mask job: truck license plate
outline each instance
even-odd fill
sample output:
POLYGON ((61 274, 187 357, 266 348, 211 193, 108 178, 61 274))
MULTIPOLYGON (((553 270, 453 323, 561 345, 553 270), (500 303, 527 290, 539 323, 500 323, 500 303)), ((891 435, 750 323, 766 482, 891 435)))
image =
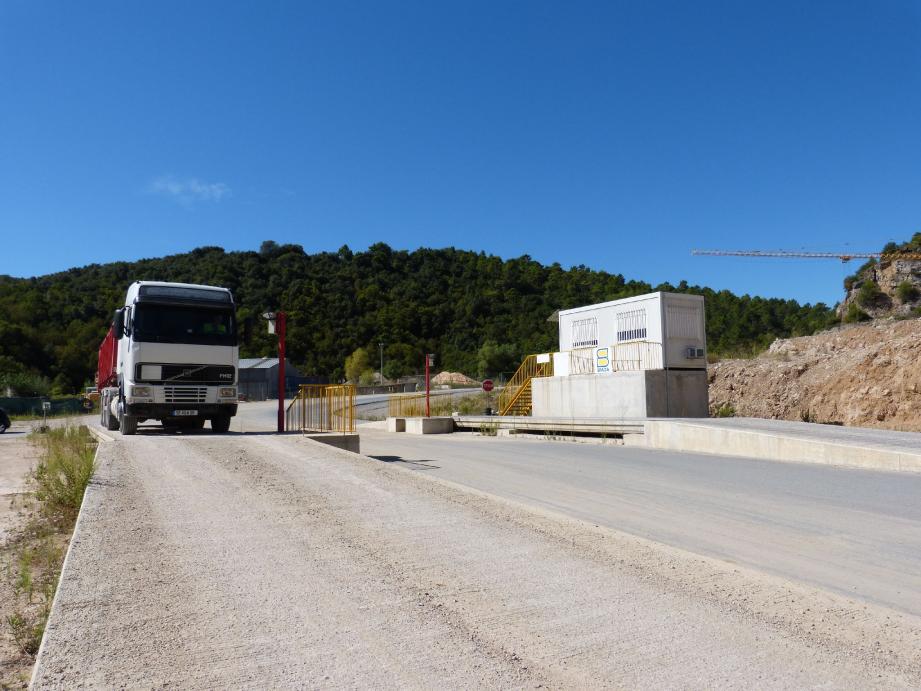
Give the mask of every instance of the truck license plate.
POLYGON ((197 416, 199 411, 195 410, 174 410, 172 414, 175 416, 197 416))

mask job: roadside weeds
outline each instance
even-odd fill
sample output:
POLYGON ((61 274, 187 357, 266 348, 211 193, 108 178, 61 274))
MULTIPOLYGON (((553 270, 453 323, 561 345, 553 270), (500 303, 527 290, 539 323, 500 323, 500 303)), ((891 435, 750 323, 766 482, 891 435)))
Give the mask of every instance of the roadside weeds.
POLYGON ((40 646, 58 583, 65 553, 74 528, 86 488, 94 472, 96 442, 85 426, 65 426, 32 433, 28 439, 39 451, 38 462, 28 478, 29 492, 13 500, 20 518, 17 529, 0 549, 2 588, 9 595, 3 599, 2 624, 5 633, 17 648, 21 656, 15 665, 0 670, 0 689, 25 688, 28 683, 28 674, 40 646))

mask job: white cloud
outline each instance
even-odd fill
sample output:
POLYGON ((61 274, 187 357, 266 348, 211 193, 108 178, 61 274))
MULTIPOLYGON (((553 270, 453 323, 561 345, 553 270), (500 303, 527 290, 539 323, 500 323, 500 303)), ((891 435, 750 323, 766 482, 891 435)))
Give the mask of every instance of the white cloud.
POLYGON ((166 175, 158 178, 151 182, 147 188, 147 192, 170 198, 184 205, 190 205, 196 202, 217 202, 226 197, 231 196, 231 189, 223 182, 207 182, 194 178, 180 179, 170 175, 166 175))

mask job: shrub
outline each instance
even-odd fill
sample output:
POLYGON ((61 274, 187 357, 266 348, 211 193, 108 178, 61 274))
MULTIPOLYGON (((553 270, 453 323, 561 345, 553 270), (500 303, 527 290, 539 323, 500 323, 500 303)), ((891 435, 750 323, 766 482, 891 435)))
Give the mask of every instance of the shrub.
POLYGON ((857 302, 864 307, 871 307, 877 302, 882 294, 876 282, 872 280, 868 280, 863 282, 858 292, 857 302))
POLYGON ((844 323, 856 323, 869 320, 870 319, 869 315, 864 312, 858 307, 856 303, 853 302, 849 304, 847 309, 843 318, 844 323))
POLYGON ((910 302, 912 302, 918 298, 919 292, 916 286, 908 281, 902 281, 898 286, 896 290, 896 294, 900 302, 904 304, 910 302))
POLYGON ((498 423, 481 423, 479 430, 479 434, 482 436, 489 436, 493 437, 497 436, 498 430, 498 423))
POLYGON ((95 442, 85 426, 77 427, 61 427, 50 429, 44 434, 36 436, 42 450, 41 457, 33 474, 36 498, 40 501, 44 512, 51 518, 67 524, 75 520, 80 508, 86 488, 95 470, 95 442))
POLYGON ((737 414, 733 406, 727 403, 726 403, 717 408, 715 415, 716 417, 721 418, 733 417, 737 414))
POLYGON ((33 657, 37 654, 43 635, 48 615, 43 614, 36 616, 16 611, 6 617, 10 633, 18 649, 23 653, 33 657))

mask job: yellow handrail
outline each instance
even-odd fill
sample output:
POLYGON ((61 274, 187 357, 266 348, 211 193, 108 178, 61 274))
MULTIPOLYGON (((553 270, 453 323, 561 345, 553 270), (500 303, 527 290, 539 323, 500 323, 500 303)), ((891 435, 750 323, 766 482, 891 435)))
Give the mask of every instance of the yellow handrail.
POLYGON ((523 393, 529 390, 531 379, 538 377, 546 377, 553 376, 553 366, 552 357, 548 354, 542 355, 528 355, 519 368, 506 385, 498 400, 498 408, 500 415, 506 415, 523 393))

